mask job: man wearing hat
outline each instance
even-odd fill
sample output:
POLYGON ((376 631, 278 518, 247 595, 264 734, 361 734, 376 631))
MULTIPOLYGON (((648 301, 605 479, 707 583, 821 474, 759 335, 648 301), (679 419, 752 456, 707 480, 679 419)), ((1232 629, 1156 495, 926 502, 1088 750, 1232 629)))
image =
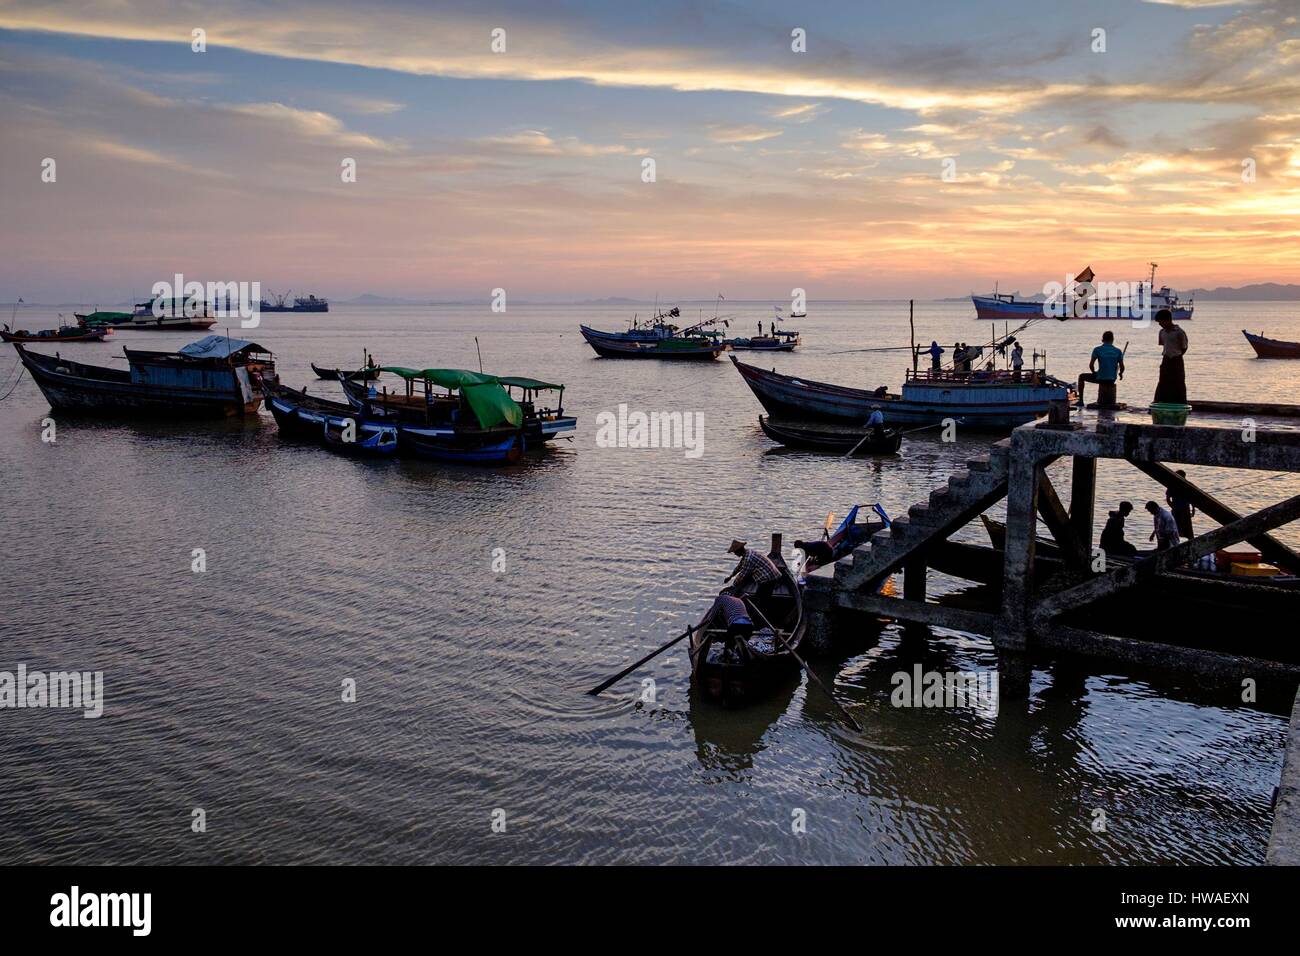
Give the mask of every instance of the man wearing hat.
POLYGON ((880 404, 871 404, 871 412, 865 427, 872 431, 873 437, 879 438, 884 430, 885 421, 880 404))
POLYGON ((743 594, 750 590, 756 598, 767 598, 781 577, 779 569, 766 555, 746 547, 747 541, 733 540, 727 551, 740 557, 738 565, 726 579, 736 594, 743 594))

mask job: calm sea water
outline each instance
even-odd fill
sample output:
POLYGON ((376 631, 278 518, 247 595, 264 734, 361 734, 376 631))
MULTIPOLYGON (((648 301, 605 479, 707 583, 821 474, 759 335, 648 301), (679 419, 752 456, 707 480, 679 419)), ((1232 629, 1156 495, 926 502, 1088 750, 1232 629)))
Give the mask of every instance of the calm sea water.
MULTIPOLYGON (((1290 701, 1280 697, 1249 707, 1176 679, 1096 663, 1036 668, 1028 703, 1003 701, 999 714, 891 708, 889 675, 919 661, 932 670, 977 670, 997 664, 988 641, 944 630, 918 642, 885 625, 820 669, 867 726, 863 738, 842 733, 817 690, 798 680, 768 706, 728 713, 690 700, 686 654, 670 651, 642 672, 657 682, 657 703, 641 704, 635 679, 594 700, 581 691, 693 623, 733 565, 724 550, 732 537, 811 536, 830 512, 877 500, 898 514, 944 481, 988 439, 906 439, 902 456, 873 462, 775 451, 757 428, 758 404, 726 360, 709 365, 597 360, 576 325, 622 328, 631 309, 514 305, 502 316, 475 307, 339 308, 325 316, 268 315, 250 337, 275 351, 283 381, 329 395, 307 364, 356 365, 367 348, 386 364, 477 368, 476 334, 487 370, 565 382, 565 407, 580 418, 576 440, 515 468, 483 471, 415 461, 363 462, 280 441, 272 419, 206 424, 58 422, 56 443, 40 441, 47 406, 29 378, 0 403, 0 467, 6 491, 0 598, 0 669, 103 670, 107 701, 101 720, 55 710, 0 710, 0 857, 9 861, 146 862, 1252 863, 1262 861, 1290 701), (704 413, 704 453, 595 447, 595 415, 622 403, 635 410, 704 413), (807 834, 790 832, 795 809, 807 812, 807 834), (206 573, 190 571, 194 548, 206 550, 206 573), (191 832, 193 809, 206 811, 207 832, 191 832), (356 681, 356 703, 340 700, 345 680, 356 681), (1091 832, 1096 809, 1105 811, 1107 833, 1091 832), (505 572, 493 571, 494 549, 504 549, 505 572), (507 831, 491 831, 499 809, 507 831)), ((1254 359, 1240 328, 1300 340, 1300 305, 1202 303, 1190 325, 1189 395, 1294 402, 1297 366, 1254 359)), ((758 359, 794 374, 847 384, 899 386, 906 353, 847 353, 843 350, 908 344, 907 303, 812 304, 801 353, 758 359)), ((1105 325, 1043 323, 1022 336, 1062 378, 1077 375, 1105 325)), ((1243 508, 1300 492, 1300 481, 1200 468, 1192 477, 1243 508)), ((917 338, 975 342, 989 333, 966 303, 918 303, 917 338)), ((1119 344, 1129 343, 1124 400, 1145 405, 1155 385, 1155 332, 1116 328, 1119 344)), ((124 367, 120 346, 178 348, 190 335, 126 332, 107 343, 63 346, 75 359, 124 367)), ((1123 466, 1102 465, 1100 500, 1158 497, 1158 489, 1123 466)), ((728 304, 748 332, 770 307, 728 304)), ((54 315, 32 309, 18 324, 54 325, 54 315)))

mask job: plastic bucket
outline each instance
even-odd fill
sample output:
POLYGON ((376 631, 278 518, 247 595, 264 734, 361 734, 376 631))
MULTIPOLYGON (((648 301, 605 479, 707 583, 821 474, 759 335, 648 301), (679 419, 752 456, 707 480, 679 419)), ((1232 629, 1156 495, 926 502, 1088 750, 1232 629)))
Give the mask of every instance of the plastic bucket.
POLYGON ((1157 425, 1165 425, 1184 426, 1191 409, 1191 405, 1179 403, 1152 403, 1149 407, 1153 423, 1157 425))

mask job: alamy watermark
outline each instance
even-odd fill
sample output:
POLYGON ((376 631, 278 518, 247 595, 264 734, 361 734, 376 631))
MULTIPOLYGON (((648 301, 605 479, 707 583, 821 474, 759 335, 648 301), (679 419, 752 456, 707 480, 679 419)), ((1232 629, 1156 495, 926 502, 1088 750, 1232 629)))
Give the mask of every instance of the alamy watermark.
POLYGON ((660 448, 683 449, 687 459, 700 459, 704 450, 704 416, 702 412, 630 411, 627 403, 621 403, 616 412, 607 410, 599 412, 596 417, 596 446, 600 448, 660 448))
POLYGON ((217 318, 239 317, 241 329, 256 328, 260 323, 261 291, 260 282, 210 282, 186 281, 183 274, 176 273, 171 281, 164 280, 154 283, 151 289, 152 302, 151 311, 155 318, 209 316, 217 318))
POLYGON ((894 689, 891 694, 891 705, 901 708, 963 708, 974 709, 987 716, 996 716, 998 711, 999 689, 999 676, 997 671, 961 671, 953 672, 925 671, 918 662, 911 671, 897 671, 890 677, 894 689))
POLYGON ((26 709, 49 708, 81 709, 86 719, 100 718, 103 712, 103 672, 57 671, 53 672, 29 671, 25 664, 19 663, 16 672, 0 671, 0 709, 26 709))

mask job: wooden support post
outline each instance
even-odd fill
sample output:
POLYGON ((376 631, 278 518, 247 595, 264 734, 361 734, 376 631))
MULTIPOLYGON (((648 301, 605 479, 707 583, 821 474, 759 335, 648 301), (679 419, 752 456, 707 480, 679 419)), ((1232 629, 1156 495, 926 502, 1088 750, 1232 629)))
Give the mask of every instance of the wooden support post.
MULTIPOLYGON (((1168 467, 1157 462, 1144 462, 1134 461, 1133 465, 1163 486, 1187 499, 1202 512, 1216 522, 1223 525, 1239 520, 1241 516, 1216 498, 1200 489, 1168 467)), ((1263 558, 1290 573, 1300 575, 1300 555, 1270 535, 1262 534, 1245 540, 1259 551, 1263 558)))
POLYGON ((1095 513, 1095 496, 1097 460, 1090 456, 1075 454, 1072 459, 1070 511, 1069 509, 1070 524, 1078 541, 1087 554, 1091 554, 1095 513))
MULTIPOLYGON (((1032 623, 1037 628, 1045 628, 1053 618, 1124 590, 1161 572, 1300 518, 1300 494, 1179 545, 1056 593, 1041 602, 1033 611, 1032 623)), ((1010 540, 1008 540, 1008 563, 1010 556, 1010 540)))
POLYGON ((1076 570, 1081 570, 1087 567, 1089 554, 1077 540, 1070 522, 1070 518, 1055 491, 1044 469, 1039 469, 1038 474, 1037 501, 1037 509, 1054 538, 1060 546, 1067 565, 1076 570))
POLYGON ((904 579, 903 596, 905 600, 921 602, 926 601, 927 566, 924 560, 916 560, 908 563, 904 566, 904 579))

